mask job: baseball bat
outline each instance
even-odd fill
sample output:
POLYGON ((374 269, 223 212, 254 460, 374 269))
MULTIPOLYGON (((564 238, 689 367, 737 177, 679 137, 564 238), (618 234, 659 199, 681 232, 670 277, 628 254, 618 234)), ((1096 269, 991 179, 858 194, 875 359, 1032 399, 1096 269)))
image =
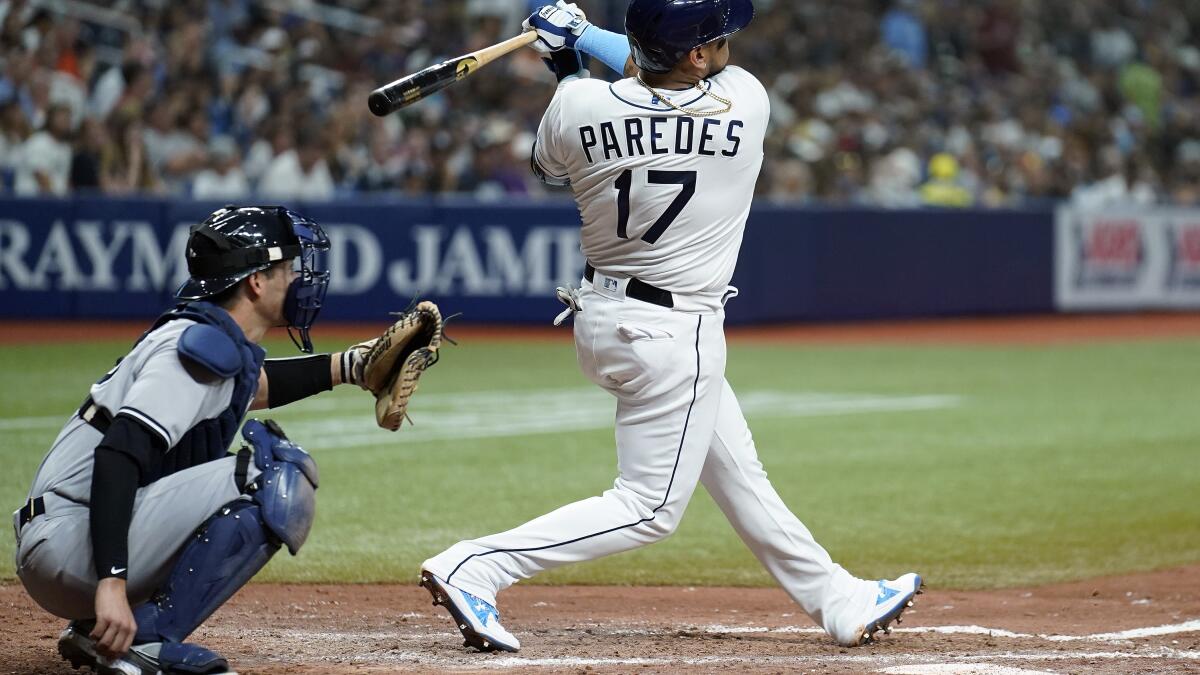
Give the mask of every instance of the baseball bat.
POLYGON ((497 44, 431 66, 374 90, 368 98, 368 107, 373 114, 382 117, 418 101, 466 77, 481 67, 502 56, 536 41, 538 35, 533 31, 528 31, 497 44))

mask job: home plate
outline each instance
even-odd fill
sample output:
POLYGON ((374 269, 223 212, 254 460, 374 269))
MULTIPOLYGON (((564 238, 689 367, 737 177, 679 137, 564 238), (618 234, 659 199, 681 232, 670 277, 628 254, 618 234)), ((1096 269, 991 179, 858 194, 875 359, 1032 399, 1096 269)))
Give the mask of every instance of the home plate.
POLYGON ((985 663, 976 664, 925 664, 898 666, 885 668, 881 672, 891 675, 1058 675, 1050 672, 1009 667, 985 663))

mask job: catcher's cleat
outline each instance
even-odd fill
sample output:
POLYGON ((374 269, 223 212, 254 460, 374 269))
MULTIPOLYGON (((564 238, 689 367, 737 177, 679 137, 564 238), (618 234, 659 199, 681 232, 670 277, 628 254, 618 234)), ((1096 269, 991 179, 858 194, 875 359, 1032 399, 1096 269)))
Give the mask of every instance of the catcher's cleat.
POLYGON ((72 622, 60 635, 58 642, 58 650, 63 659, 69 662, 74 669, 89 668, 98 675, 144 675, 143 670, 138 666, 123 659, 109 659, 101 655, 96 649, 96 642, 88 636, 94 625, 90 622, 72 622))
POLYGON ((229 669, 226 661, 206 648, 186 643, 151 643, 132 646, 126 654, 116 659, 108 659, 97 652, 95 641, 88 636, 94 624, 90 622, 73 622, 61 634, 58 643, 58 651, 75 669, 88 668, 97 675, 169 675, 177 673, 192 675, 238 675, 229 669))
POLYGON ((902 622, 901 614, 913 605, 914 596, 922 592, 923 581, 919 575, 914 573, 908 573, 894 580, 878 580, 877 585, 878 590, 871 607, 867 609, 867 618, 859 629, 857 639, 849 644, 843 643, 844 647, 870 644, 875 642, 875 635, 878 631, 891 632, 890 625, 893 621, 898 624, 902 622))
POLYGON ((446 582, 430 572, 422 569, 420 585, 428 590, 433 598, 433 604, 445 606, 454 619, 456 625, 464 637, 464 646, 471 647, 483 652, 503 651, 516 652, 520 649, 519 640, 505 629, 499 622, 499 613, 493 605, 446 582))

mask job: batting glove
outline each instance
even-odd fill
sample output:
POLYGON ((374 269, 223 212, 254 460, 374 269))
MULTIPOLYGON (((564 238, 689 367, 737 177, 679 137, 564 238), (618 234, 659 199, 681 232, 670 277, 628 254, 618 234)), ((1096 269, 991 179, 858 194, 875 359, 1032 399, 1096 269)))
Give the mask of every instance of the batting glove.
POLYGON ((584 67, 581 55, 578 51, 571 49, 563 49, 542 57, 542 60, 556 77, 559 82, 573 78, 588 78, 590 74, 584 67))
POLYGON ((547 54, 565 49, 573 49, 577 40, 591 25, 584 13, 576 4, 560 0, 554 5, 542 6, 522 23, 524 31, 536 31, 539 39, 530 45, 540 53, 547 54))
POLYGON ((364 372, 366 357, 379 339, 376 338, 353 345, 341 353, 341 374, 343 383, 356 385, 367 391, 364 372))

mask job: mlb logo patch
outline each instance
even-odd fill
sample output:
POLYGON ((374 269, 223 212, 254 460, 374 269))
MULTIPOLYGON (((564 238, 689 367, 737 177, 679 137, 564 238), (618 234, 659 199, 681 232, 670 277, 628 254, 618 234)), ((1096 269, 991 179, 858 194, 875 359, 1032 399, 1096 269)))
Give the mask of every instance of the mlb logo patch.
POLYGON ((616 292, 618 289, 619 285, 617 280, 609 277, 603 277, 603 285, 604 289, 609 291, 616 292))

